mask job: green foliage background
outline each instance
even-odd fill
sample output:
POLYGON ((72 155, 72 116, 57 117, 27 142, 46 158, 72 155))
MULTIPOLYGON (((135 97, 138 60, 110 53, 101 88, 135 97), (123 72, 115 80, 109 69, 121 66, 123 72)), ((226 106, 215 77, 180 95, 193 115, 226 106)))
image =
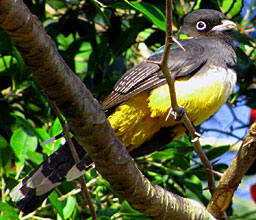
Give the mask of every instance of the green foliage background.
MULTIPOLYGON (((165 7, 165 1, 143 0, 139 1, 95 0, 78 1, 74 0, 26 0, 25 2, 33 13, 41 20, 47 32, 55 41, 60 53, 71 68, 83 81, 99 101, 110 92, 117 79, 128 69, 140 61, 164 43, 165 29, 164 13, 165 7)), ((64 140, 59 140, 48 145, 40 146, 42 142, 57 134, 61 131, 61 127, 50 107, 45 96, 35 82, 30 71, 24 63, 20 55, 7 34, 0 28, 0 175, 1 197, 0 206, 1 214, 0 219, 17 219, 22 218, 9 196, 10 190, 37 165, 48 155, 58 148, 64 140)), ((251 1, 253 6, 247 10, 247 17, 241 17, 240 13, 243 8, 243 0, 203 0, 199 1, 179 0, 174 0, 173 19, 175 34, 179 30, 183 16, 193 9, 206 8, 221 10, 230 18, 239 24, 236 34, 238 61, 238 78, 239 90, 232 95, 230 105, 245 104, 256 109, 255 75, 256 71, 255 31, 250 31, 255 25, 256 16, 252 14, 256 6, 256 1, 251 1)), ((196 159, 191 144, 186 137, 179 141, 168 145, 165 150, 146 157, 137 159, 138 165, 145 175, 154 183, 162 186, 170 191, 183 196, 195 199, 206 205, 209 199, 207 193, 203 193, 204 182, 206 178, 203 169, 196 159)), ((144 215, 132 209, 95 170, 90 170, 85 175, 99 219, 147 219, 144 215)), ((66 182, 52 193, 46 203, 30 217, 40 216, 44 218, 59 219, 90 219, 90 213, 79 193, 79 188, 77 182, 66 182)), ((228 150, 229 146, 222 146, 213 149, 209 146, 204 146, 210 159, 214 160, 228 150)), ((227 168, 225 164, 217 163, 213 166, 215 170, 223 171, 227 168)), ((230 207, 228 211, 229 216, 240 214, 230 207)))

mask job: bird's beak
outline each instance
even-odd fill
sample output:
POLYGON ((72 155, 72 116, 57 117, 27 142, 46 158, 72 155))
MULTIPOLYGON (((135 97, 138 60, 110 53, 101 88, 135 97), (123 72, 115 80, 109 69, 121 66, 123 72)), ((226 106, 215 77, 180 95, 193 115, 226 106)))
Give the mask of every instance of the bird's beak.
POLYGON ((211 30, 211 32, 214 31, 223 32, 221 31, 226 31, 234 29, 237 25, 233 22, 229 20, 222 20, 222 23, 213 27, 211 30))

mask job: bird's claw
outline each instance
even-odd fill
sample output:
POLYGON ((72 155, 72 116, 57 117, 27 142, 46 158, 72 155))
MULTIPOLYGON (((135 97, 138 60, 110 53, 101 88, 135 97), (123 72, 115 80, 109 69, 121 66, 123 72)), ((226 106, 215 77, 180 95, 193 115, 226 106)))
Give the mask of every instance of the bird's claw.
POLYGON ((173 110, 173 114, 175 121, 180 121, 183 117, 185 113, 185 109, 181 106, 179 106, 179 111, 178 112, 174 111, 173 110))
POLYGON ((201 134, 197 132, 194 132, 194 138, 190 141, 193 143, 197 142, 201 137, 201 134))
POLYGON ((170 115, 173 115, 175 121, 180 121, 184 115, 185 113, 185 111, 183 107, 181 106, 179 106, 179 110, 177 111, 175 111, 171 108, 170 108, 165 120, 167 121, 169 119, 170 115))

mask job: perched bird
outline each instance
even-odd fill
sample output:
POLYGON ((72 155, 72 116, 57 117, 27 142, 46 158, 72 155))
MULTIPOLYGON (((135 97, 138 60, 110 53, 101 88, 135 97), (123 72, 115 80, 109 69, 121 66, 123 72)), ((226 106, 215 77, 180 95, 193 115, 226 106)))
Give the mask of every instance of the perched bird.
MULTIPOLYGON (((188 35, 189 39, 180 41, 185 51, 174 45, 170 51, 168 67, 171 73, 176 75, 175 84, 178 104, 184 108, 188 116, 194 125, 198 125, 211 116, 224 104, 232 92, 236 81, 236 74, 234 70, 236 63, 236 57, 230 31, 236 27, 235 23, 226 19, 223 14, 215 10, 201 9, 190 13, 185 17, 181 33, 188 35)), ((164 47, 160 48, 147 59, 125 73, 116 84, 112 93, 103 101, 102 106, 115 133, 134 157, 146 154, 161 149, 164 145, 181 136, 185 133, 185 129, 181 121, 176 121, 171 117, 165 120, 170 108, 170 102, 168 86, 164 77, 158 66, 148 61, 160 61, 164 47)), ((11 195, 14 201, 19 201, 18 207, 26 214, 37 208, 53 189, 66 179, 71 180, 81 175, 92 162, 83 149, 76 143, 76 147, 81 161, 76 165, 66 144, 53 154, 11 191, 11 195)))

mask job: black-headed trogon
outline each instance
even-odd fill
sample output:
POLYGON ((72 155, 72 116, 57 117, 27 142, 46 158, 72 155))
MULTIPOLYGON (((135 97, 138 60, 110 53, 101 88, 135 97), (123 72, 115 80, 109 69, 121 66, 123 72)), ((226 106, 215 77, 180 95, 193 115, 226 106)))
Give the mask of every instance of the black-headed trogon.
MULTIPOLYGON (((230 33, 236 26, 234 22, 225 19, 223 14, 215 10, 201 9, 192 12, 185 17, 181 33, 188 35, 190 39, 180 41, 185 51, 174 45, 170 51, 168 67, 171 73, 176 75, 175 85, 178 104, 184 107, 189 118, 194 125, 198 125, 211 116, 224 104, 232 92, 236 82, 236 74, 234 70, 236 63, 236 56, 230 33)), ((147 59, 125 73, 116 84, 112 93, 103 101, 102 106, 108 116, 109 121, 116 134, 133 156, 138 156, 158 150, 169 142, 185 134, 185 129, 181 122, 175 120, 171 117, 165 120, 170 108, 170 102, 168 86, 164 77, 158 66, 147 60, 160 61, 164 48, 160 48, 147 59)), ((85 154, 84 150, 76 144, 81 162, 75 166, 69 149, 66 144, 45 161, 18 185, 12 190, 11 195, 14 201, 19 201, 19 207, 24 213, 28 213, 37 208, 53 189, 66 179, 71 180, 82 174, 84 167, 92 162, 85 154)))

